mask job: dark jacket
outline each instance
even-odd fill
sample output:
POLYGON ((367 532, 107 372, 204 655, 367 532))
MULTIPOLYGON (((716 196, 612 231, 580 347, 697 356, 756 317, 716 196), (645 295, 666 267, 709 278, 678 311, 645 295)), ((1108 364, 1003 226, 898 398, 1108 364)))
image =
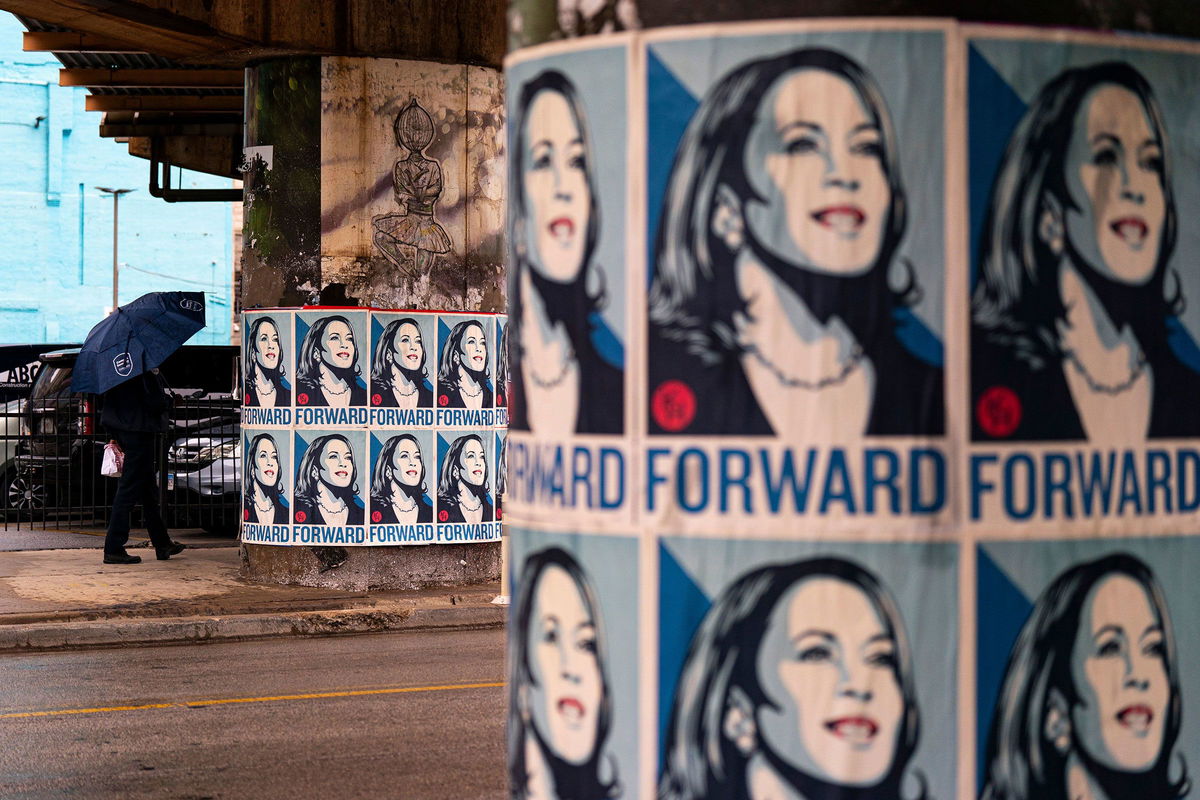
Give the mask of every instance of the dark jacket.
MULTIPOLYGON (((726 352, 710 364, 688 351, 684 344, 671 340, 656 328, 650 329, 648 430, 654 434, 683 434, 774 435, 774 431, 760 406, 742 368, 739 354, 726 352), (663 426, 677 418, 679 425, 663 426)), ((917 357, 896 337, 888 334, 877 341, 869 354, 875 374, 875 384, 867 426, 864 436, 889 435, 934 436, 944 433, 943 370, 917 357)))
POLYGON ((115 386, 103 394, 104 405, 100 421, 109 431, 127 431, 156 433, 168 431, 169 426, 169 411, 171 404, 165 381, 158 373, 146 372, 115 386))
MULTIPOLYGON (((443 497, 439 497, 439 509, 438 518, 441 523, 465 523, 466 520, 456 499, 448 501, 443 497)), ((491 501, 485 498, 481 501, 483 505, 481 522, 490 522, 494 520, 494 510, 491 501)))
MULTIPOLYGON (((438 405, 443 408, 467 408, 457 383, 444 383, 439 386, 439 396, 438 405)), ((483 394, 481 408, 490 408, 494 407, 494 398, 492 390, 486 383, 480 387, 483 394)))
MULTIPOLYGON (((295 512, 293 516, 295 524, 316 525, 329 525, 324 519, 319 505, 305 498, 297 497, 295 503, 295 512)), ((346 525, 364 525, 364 509, 353 501, 347 501, 348 511, 346 525)))
MULTIPOLYGON (((973 441, 1083 441, 1087 437, 1064 373, 1062 358, 1044 357, 1036 367, 1027 360, 1015 356, 1012 348, 990 341, 986 330, 973 328, 971 345, 971 420, 973 441)), ((1200 434, 1200 406, 1195 402, 1200 393, 1200 375, 1166 351, 1150 362, 1153 378, 1153 387, 1148 438, 1194 437, 1200 434)))
MULTIPOLYGON (((391 386, 382 384, 378 385, 372 383, 372 390, 371 405, 375 407, 397 407, 396 399, 391 386)), ((416 386, 418 408, 431 408, 433 404, 433 391, 423 383, 416 386)))
MULTIPOLYGON (((390 501, 373 498, 371 520, 372 524, 397 524, 398 520, 390 501)), ((433 506, 426 501, 424 497, 418 497, 417 501, 418 505, 417 524, 433 522, 433 506)))
MULTIPOLYGON (((299 380, 297 387, 296 405, 305 406, 324 407, 328 406, 321 388, 319 380, 299 380)), ((350 406, 365 406, 367 402, 367 395, 366 388, 358 383, 358 380, 350 383, 350 406)))
MULTIPOLYGON (((589 347, 577 352, 580 380, 575 432, 582 434, 592 433, 601 434, 622 433, 624 428, 624 378, 623 371, 602 358, 593 348, 589 347)), ((509 400, 509 427, 518 430, 529 430, 529 411, 521 369, 518 363, 512 372, 511 385, 511 396, 509 400)))
MULTIPOLYGON (((277 525, 288 524, 290 515, 289 508, 279 499, 275 499, 273 517, 272 523, 277 525)), ((253 506, 253 501, 249 495, 245 495, 243 506, 243 517, 244 521, 257 523, 257 514, 253 506)))
MULTIPOLYGON (((291 399, 290 390, 282 385, 280 382, 276 382, 275 407, 287 407, 291 405, 291 399)), ((256 407, 260 405, 256 388, 253 382, 251 382, 245 392, 245 405, 256 407)))

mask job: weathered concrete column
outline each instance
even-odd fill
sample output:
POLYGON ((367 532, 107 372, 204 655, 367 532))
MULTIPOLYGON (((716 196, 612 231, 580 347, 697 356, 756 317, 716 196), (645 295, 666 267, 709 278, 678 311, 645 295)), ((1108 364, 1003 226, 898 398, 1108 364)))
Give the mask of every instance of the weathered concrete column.
POLYGON ((1200 18, 1172 2, 998 2, 970 8, 942 2, 542 2, 511 4, 508 80, 511 388, 508 506, 511 575, 509 771, 513 797, 768 798, 1177 797, 1200 753, 1187 700, 1200 692, 1189 665, 1200 653, 1195 574, 1200 567, 1200 346, 1200 176, 1200 41, 1102 33, 1114 27, 1200 37, 1200 18))
MULTIPOLYGON (((502 225, 504 184, 502 86, 499 70, 486 67, 383 58, 298 57, 263 62, 247 70, 246 182, 243 291, 248 337, 256 319, 268 317, 267 331, 278 333, 278 350, 261 357, 253 341, 246 344, 246 405, 243 422, 248 447, 255 434, 267 434, 283 480, 273 509, 268 480, 257 513, 248 498, 244 519, 262 529, 284 519, 297 533, 244 535, 244 573, 255 580, 355 588, 404 587, 495 579, 499 575, 500 542, 340 547, 338 540, 360 546, 353 533, 326 534, 334 522, 322 521, 317 538, 330 546, 304 546, 300 531, 322 513, 302 506, 301 451, 318 433, 343 435, 353 446, 350 508, 332 516, 355 530, 391 518, 382 500, 370 505, 385 426, 373 425, 375 410, 404 403, 401 383, 392 397, 392 369, 372 374, 373 359, 398 357, 401 340, 415 339, 422 355, 409 396, 420 389, 421 409, 405 423, 388 423, 392 435, 420 428, 418 461, 423 477, 416 500, 433 508, 444 451, 433 413, 455 406, 443 380, 434 396, 439 352, 452 325, 477 319, 485 355, 479 381, 486 391, 485 421, 469 423, 486 453, 486 514, 497 512, 501 490, 495 482, 504 387, 496 377, 499 324, 485 313, 504 312, 502 225), (324 317, 346 320, 347 383, 338 383, 339 354, 305 349, 307 331, 324 317), (368 316, 355 308, 451 312, 439 318, 425 313, 410 331, 381 333, 390 320, 401 324, 406 314, 368 316), (332 413, 350 391, 350 410, 340 416, 332 413), (291 314, 305 305, 326 307, 324 313, 291 314), (300 415, 311 410, 320 422, 305 424, 300 415), (313 434, 300 439, 297 426, 313 434)), ((315 486, 311 500, 337 512, 343 501, 315 486)), ((397 495, 398 510, 413 498, 397 495)), ((435 530, 422 516, 422 532, 435 530)))

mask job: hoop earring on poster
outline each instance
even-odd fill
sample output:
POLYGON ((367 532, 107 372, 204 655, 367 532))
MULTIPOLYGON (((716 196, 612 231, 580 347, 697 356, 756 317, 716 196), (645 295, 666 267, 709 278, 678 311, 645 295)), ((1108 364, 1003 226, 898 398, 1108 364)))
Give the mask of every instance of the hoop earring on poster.
POLYGON ((735 252, 741 249, 745 241, 744 220, 741 210, 741 204, 735 193, 727 185, 723 184, 716 191, 715 202, 716 206, 714 210, 711 223, 713 233, 724 242, 731 252, 735 252))
POLYGON ((732 687, 722 725, 722 731, 727 739, 731 741, 744 756, 749 756, 755 750, 757 743, 757 727, 753 716, 752 705, 744 691, 738 687, 732 687))
POLYGON ((1039 236, 1055 256, 1061 256, 1065 248, 1065 236, 1061 208, 1053 198, 1047 197, 1038 225, 1039 236))
POLYGON ((1046 739, 1053 745, 1060 755, 1065 755, 1070 747, 1071 722, 1065 707, 1066 704, 1060 693, 1054 690, 1049 698, 1043 733, 1046 739))

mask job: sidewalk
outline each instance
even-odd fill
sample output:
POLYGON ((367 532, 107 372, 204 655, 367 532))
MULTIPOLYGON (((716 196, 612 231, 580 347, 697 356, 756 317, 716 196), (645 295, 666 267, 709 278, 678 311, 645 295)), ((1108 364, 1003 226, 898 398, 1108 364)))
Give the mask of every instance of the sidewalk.
POLYGON ((437 628, 492 627, 504 625, 507 609, 491 602, 499 592, 498 583, 418 591, 353 592, 315 588, 254 584, 239 578, 240 558, 236 540, 180 531, 176 537, 190 548, 168 561, 156 561, 153 550, 131 539, 130 551, 144 557, 138 565, 103 565, 101 558, 102 536, 54 531, 0 531, 0 652, 234 640, 280 636, 310 636, 437 628), (18 546, 53 547, 59 540, 58 549, 12 549, 18 546))

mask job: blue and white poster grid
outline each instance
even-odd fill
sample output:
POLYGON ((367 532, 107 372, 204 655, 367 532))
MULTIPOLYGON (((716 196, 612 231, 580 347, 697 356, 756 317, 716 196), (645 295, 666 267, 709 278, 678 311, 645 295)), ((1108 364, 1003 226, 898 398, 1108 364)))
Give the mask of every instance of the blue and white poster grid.
MULTIPOLYGON (((622 439, 524 425, 513 392, 505 516, 520 538, 559 541, 579 597, 629 594, 629 575, 606 575, 615 558, 636 566, 639 606, 621 622, 637 630, 621 658, 640 660, 638 699, 607 696, 637 709, 637 777, 618 759, 621 798, 836 796, 975 798, 1184 797, 1200 729, 1186 699, 1195 694, 1192 575, 1200 568, 1199 407, 1200 337, 1200 230, 1189 211, 1200 205, 1200 44, 1083 32, 880 19, 785 21, 667 29, 539 45, 508 56, 510 153, 524 147, 530 125, 559 121, 531 143, 574 142, 576 179, 601 201, 597 241, 618 255, 625 314, 618 317, 626 400, 622 439), (608 241, 604 186, 623 182, 623 241, 608 241), (853 712, 820 703, 857 697, 853 712)), ((528 197, 541 176, 515 171, 509 197, 523 198, 510 235, 516 282, 552 294, 547 242, 571 248, 570 226, 529 227, 542 211, 528 197)), ((612 772, 583 757, 570 773, 513 772, 513 798, 611 790, 612 772)), ((544 336, 535 389, 573 368, 544 336)), ((516 603, 529 553, 556 549, 514 541, 508 568, 516 603)), ((539 720, 514 692, 511 716, 539 720)))

